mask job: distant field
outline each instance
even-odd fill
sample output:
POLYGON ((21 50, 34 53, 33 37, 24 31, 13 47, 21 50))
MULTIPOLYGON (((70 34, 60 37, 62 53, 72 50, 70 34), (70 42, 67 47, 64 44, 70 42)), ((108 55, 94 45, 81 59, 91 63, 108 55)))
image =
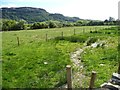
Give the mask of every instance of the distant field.
POLYGON ((84 67, 84 71, 83 73, 88 77, 90 77, 91 70, 95 70, 98 74, 98 78, 97 78, 95 86, 98 87, 104 82, 108 80, 111 76, 111 74, 117 70, 117 45, 118 43, 117 28, 110 26, 83 26, 82 27, 78 27, 56 28, 50 29, 28 30, 14 31, 6 32, 2 32, 2 56, 3 60, 2 69, 3 73, 2 80, 3 87, 10 88, 17 88, 15 87, 22 88, 51 88, 58 87, 66 83, 66 71, 65 67, 69 64, 72 65, 72 63, 70 59, 70 54, 78 48, 82 48, 84 47, 86 42, 91 38, 95 38, 97 42, 101 41, 105 41, 105 45, 108 47, 100 47, 87 49, 85 50, 86 54, 82 54, 82 56, 84 67), (19 37, 19 47, 18 44, 17 37, 19 37), (62 33, 63 31, 63 38, 61 41, 62 33), (99 66, 100 64, 104 64, 104 66, 99 66), (46 38, 47 36, 47 40, 46 42, 46 38))
POLYGON ((25 41, 25 42, 34 40, 38 41, 38 39, 41 40, 45 41, 46 35, 47 33, 48 35, 48 39, 51 38, 58 37, 56 36, 61 36, 62 31, 63 32, 63 36, 70 36, 74 34, 74 30, 75 30, 75 34, 85 33, 86 32, 90 32, 90 30, 93 31, 106 28, 110 27, 112 26, 83 26, 79 27, 71 27, 59 28, 47 29, 43 29, 29 30, 28 30, 15 31, 5 32, 2 33, 3 37, 3 42, 6 40, 10 41, 9 40, 8 38, 15 39, 16 41, 16 37, 20 37, 23 42, 25 41))

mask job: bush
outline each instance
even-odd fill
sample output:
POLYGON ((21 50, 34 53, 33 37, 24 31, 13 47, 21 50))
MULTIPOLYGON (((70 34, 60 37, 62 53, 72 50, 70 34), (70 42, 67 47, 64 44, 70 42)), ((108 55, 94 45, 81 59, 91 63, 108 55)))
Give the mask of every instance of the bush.
POLYGON ((55 40, 58 40, 56 41, 60 40, 64 40, 76 43, 77 42, 84 43, 87 39, 89 37, 82 35, 79 36, 77 35, 73 36, 63 37, 55 37, 55 40))
POLYGON ((59 28, 63 27, 63 24, 61 22, 57 21, 49 21, 48 24, 49 22, 48 26, 49 24, 49 28, 59 28))
POLYGON ((14 20, 9 20, 5 19, 7 20, 2 20, 3 24, 2 22, 2 30, 5 31, 17 30, 21 30, 25 29, 25 21, 23 20, 18 21, 18 22, 14 20))
POLYGON ((111 32, 105 32, 105 34, 111 34, 111 32))
POLYGON ((38 23, 34 23, 31 27, 33 29, 39 29, 48 28, 48 24, 45 22, 36 22, 38 23))

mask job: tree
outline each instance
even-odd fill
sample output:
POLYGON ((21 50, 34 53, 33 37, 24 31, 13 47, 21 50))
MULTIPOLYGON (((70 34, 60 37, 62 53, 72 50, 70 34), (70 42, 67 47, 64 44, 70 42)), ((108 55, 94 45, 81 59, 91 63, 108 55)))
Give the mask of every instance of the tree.
POLYGON ((25 29, 25 21, 21 20, 17 22, 18 21, 13 20, 3 19, 2 22, 2 30, 5 31, 17 30, 21 30, 25 29))
POLYGON ((78 26, 80 26, 84 23, 80 20, 78 20, 75 25, 78 26))
POLYGON ((10 20, 4 19, 6 20, 2 20, 2 30, 5 31, 9 31, 13 29, 15 27, 16 23, 14 20, 10 20))
POLYGON ((111 17, 109 17, 109 20, 110 22, 115 21, 115 18, 111 17))
POLYGON ((57 21, 52 21, 52 20, 48 22, 49 24, 49 28, 54 28, 63 27, 63 24, 61 22, 57 21))
POLYGON ((24 20, 20 20, 20 21, 16 23, 16 26, 12 29, 16 30, 14 29, 18 30, 22 30, 25 29, 25 21, 24 20))
POLYGON ((31 27, 33 29, 39 29, 48 28, 48 24, 45 22, 36 22, 38 23, 34 23, 31 27))

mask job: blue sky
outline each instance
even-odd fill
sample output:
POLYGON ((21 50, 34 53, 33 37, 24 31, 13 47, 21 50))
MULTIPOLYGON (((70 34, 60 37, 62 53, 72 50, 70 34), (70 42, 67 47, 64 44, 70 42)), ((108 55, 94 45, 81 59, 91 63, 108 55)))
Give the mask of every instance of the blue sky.
POLYGON ((118 4, 119 0, 1 0, 1 4, 0 7, 33 7, 42 8, 46 10, 51 13, 60 13, 66 16, 71 16, 71 17, 75 16, 83 19, 91 19, 104 20, 109 18, 110 16, 115 18, 116 20, 118 17, 118 4))

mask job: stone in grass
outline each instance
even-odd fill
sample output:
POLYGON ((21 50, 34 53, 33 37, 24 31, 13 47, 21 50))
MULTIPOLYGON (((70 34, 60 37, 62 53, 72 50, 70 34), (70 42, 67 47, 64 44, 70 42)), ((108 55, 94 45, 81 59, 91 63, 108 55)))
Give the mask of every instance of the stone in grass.
POLYGON ((111 83, 115 84, 120 85, 120 74, 116 73, 113 73, 111 80, 111 83))
POLYGON ((98 45, 98 43, 94 42, 96 43, 91 44, 91 47, 96 48, 98 45))
POLYGON ((104 66, 104 64, 100 64, 100 66, 104 66))
POLYGON ((119 85, 115 85, 111 83, 107 82, 109 83, 105 83, 100 86, 103 88, 105 88, 111 90, 120 90, 120 86, 119 85))
POLYGON ((105 42, 96 42, 92 44, 91 43, 91 47, 95 48, 98 47, 104 47, 105 46, 105 42))
POLYGON ((116 79, 120 80, 120 74, 116 73, 113 73, 112 78, 116 78, 116 79))
POLYGON ((45 65, 49 64, 47 63, 49 62, 44 62, 45 65))
POLYGON ((113 73, 112 77, 109 82, 105 83, 100 86, 103 88, 107 88, 111 90, 120 90, 120 74, 116 73, 113 73))

